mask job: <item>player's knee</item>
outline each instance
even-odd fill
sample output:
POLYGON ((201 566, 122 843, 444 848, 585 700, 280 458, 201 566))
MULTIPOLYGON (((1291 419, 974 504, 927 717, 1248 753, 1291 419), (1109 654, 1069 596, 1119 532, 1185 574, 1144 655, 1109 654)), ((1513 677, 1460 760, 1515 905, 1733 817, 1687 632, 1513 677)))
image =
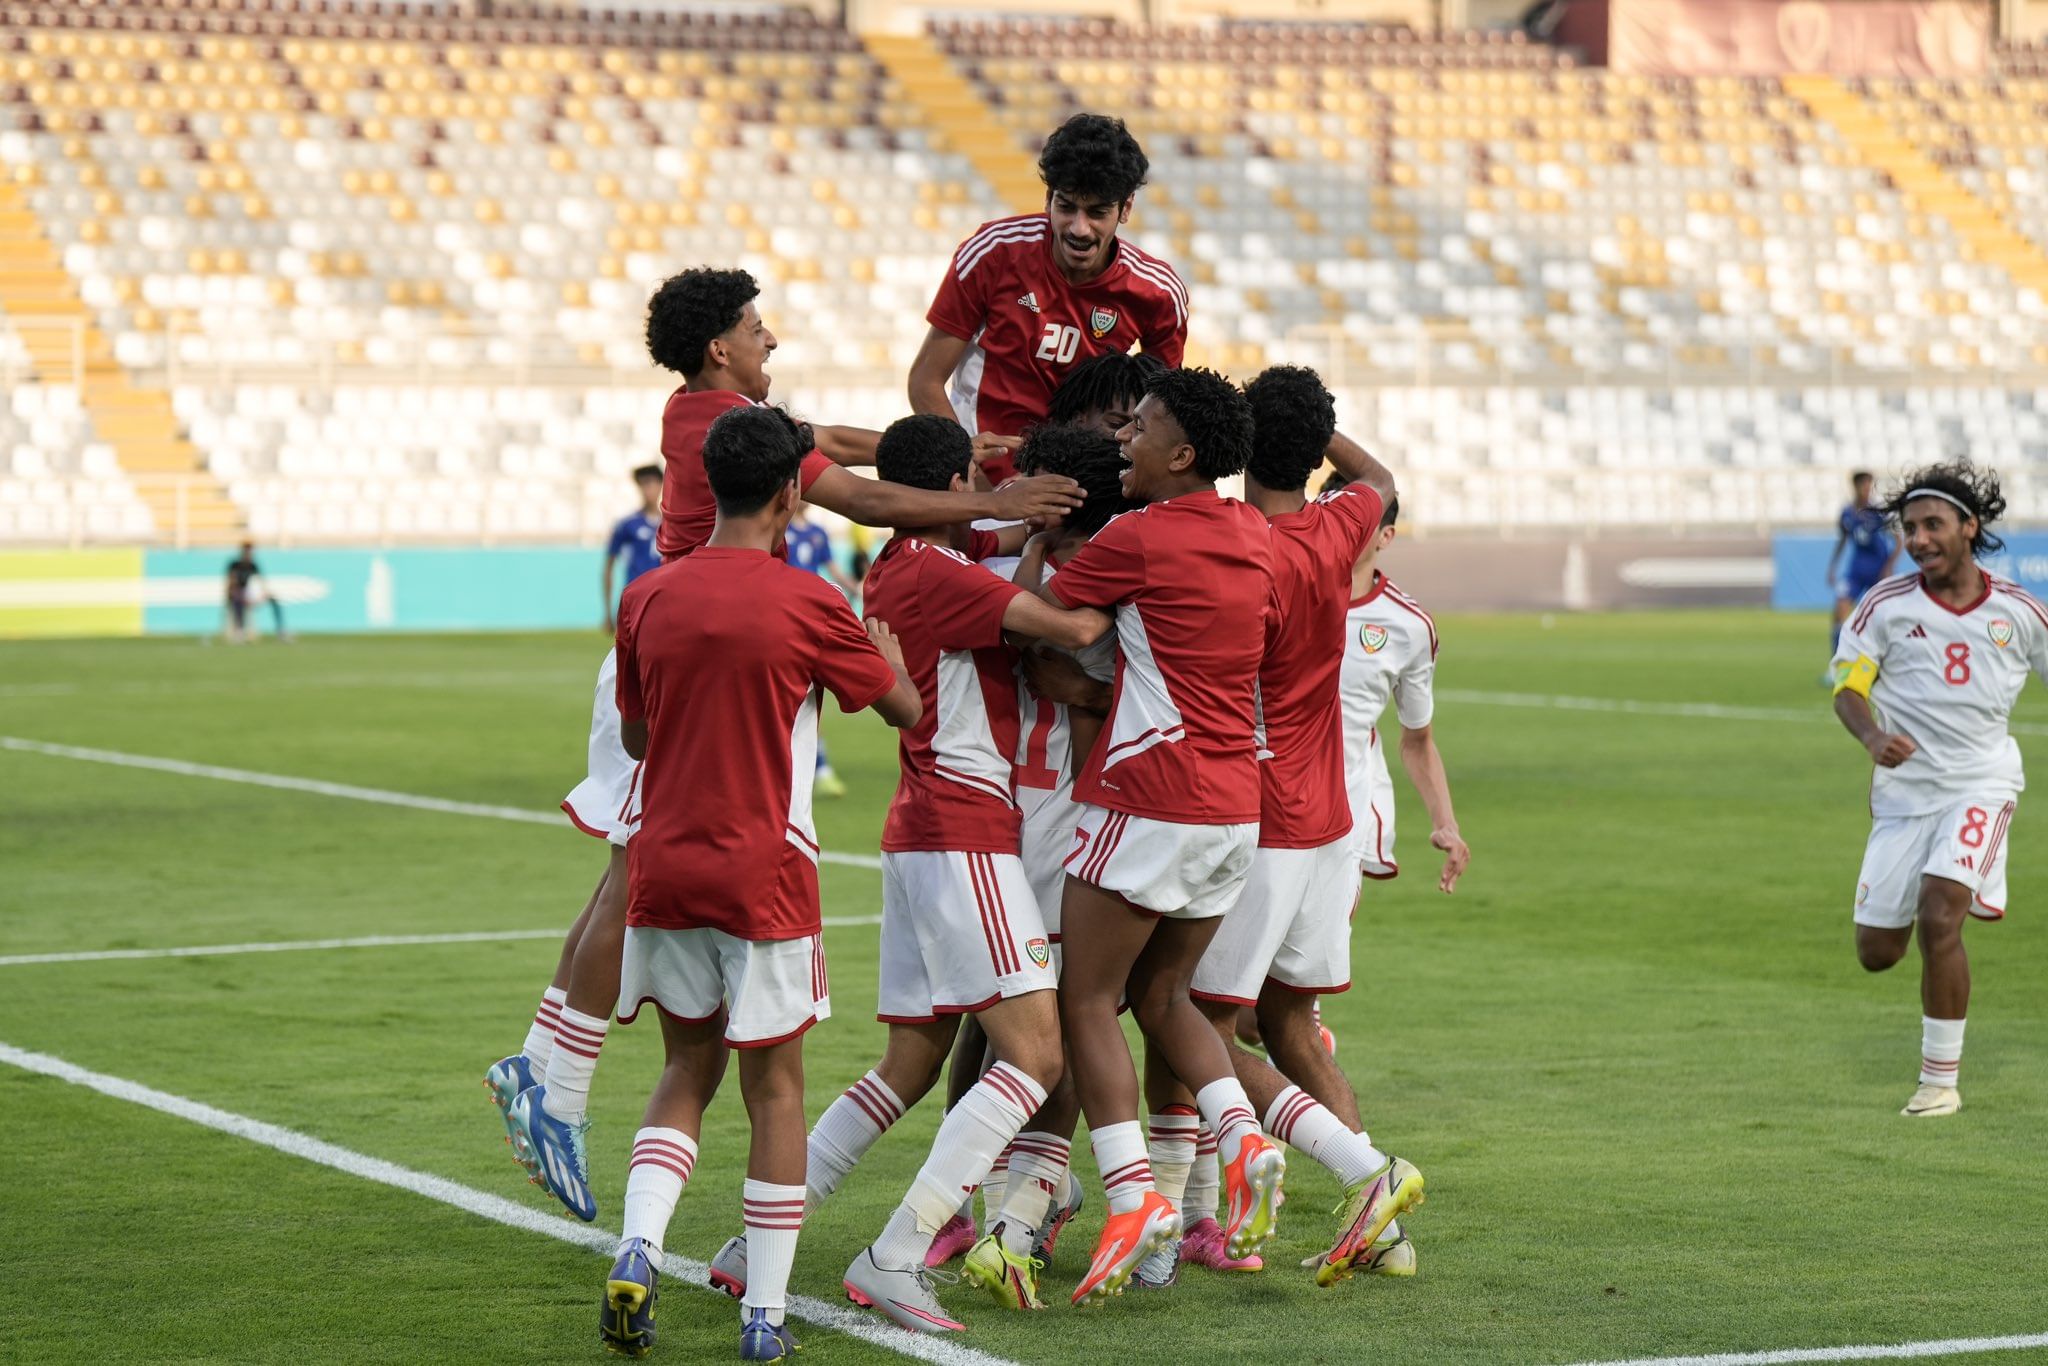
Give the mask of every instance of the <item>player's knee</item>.
POLYGON ((1298 993, 1270 989, 1262 993, 1255 1012, 1261 1036, 1269 1047, 1284 1047, 1297 1040, 1314 1036, 1320 1047, 1314 1019, 1314 998, 1298 993))
POLYGON ((1907 942, 1903 939, 1880 939, 1859 935, 1857 942, 1858 961, 1863 968, 1871 972, 1882 972, 1896 965, 1904 956, 1907 942))
POLYGON ((1172 984, 1156 980, 1143 986, 1129 1002, 1131 1011, 1143 1032, 1156 1037, 1169 1021, 1178 1005, 1187 999, 1184 989, 1176 990, 1172 984))

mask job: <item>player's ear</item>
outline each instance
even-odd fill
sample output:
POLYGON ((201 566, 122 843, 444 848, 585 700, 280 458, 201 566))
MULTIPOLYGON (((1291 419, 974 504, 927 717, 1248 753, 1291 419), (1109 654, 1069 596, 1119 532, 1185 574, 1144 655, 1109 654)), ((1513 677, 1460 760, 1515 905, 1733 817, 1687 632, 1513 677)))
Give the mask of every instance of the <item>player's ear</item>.
POLYGON ((1168 472, 1177 475, 1187 473, 1195 467, 1196 459, 1196 450, 1191 444, 1184 442, 1175 448, 1168 459, 1168 472))
POLYGON ((1122 225, 1127 223, 1134 203, 1134 195, 1122 202, 1118 214, 1118 224, 1122 225))
POLYGON ((801 500, 801 496, 797 479, 792 478, 780 488, 777 494, 776 503, 778 514, 787 519, 792 519, 801 500))

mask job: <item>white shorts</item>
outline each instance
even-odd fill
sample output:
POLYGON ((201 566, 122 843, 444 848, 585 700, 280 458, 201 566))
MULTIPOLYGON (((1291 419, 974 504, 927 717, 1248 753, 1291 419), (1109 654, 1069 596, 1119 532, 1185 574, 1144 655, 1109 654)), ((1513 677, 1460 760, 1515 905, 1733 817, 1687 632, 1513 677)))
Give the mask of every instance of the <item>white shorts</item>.
POLYGON ((1351 841, 1365 877, 1382 880, 1398 877, 1399 870, 1395 855, 1396 809, 1393 785, 1382 746, 1375 730, 1366 758, 1368 799, 1364 807, 1354 807, 1351 841))
POLYGON ((621 738, 621 721, 616 692, 616 651, 608 651, 600 667, 595 690, 589 743, 587 775, 560 804, 573 823, 586 833, 624 848, 640 826, 639 791, 640 764, 625 752, 621 738))
POLYGON ((624 938, 620 995, 620 1023, 632 1023, 643 1004, 651 1001, 665 1016, 694 1025, 726 1015, 725 1037, 734 1047, 762 1047, 793 1039, 830 1014, 828 981, 821 936, 769 941, 746 940, 715 929, 666 929, 628 926, 624 938))
POLYGON ((1071 850, 1064 864, 1069 875, 1117 894, 1136 907, 1167 918, 1200 919, 1223 915, 1237 902, 1250 869, 1259 831, 1258 823, 1207 825, 1160 821, 1083 803, 1071 850))
POLYGON ((1350 920, 1359 890, 1357 858, 1348 835, 1316 849, 1257 847, 1241 896, 1216 933, 1191 981, 1193 996, 1251 1007, 1267 980, 1306 994, 1332 994, 1350 989, 1350 920))
POLYGON ((886 1023, 929 1023, 942 1016, 976 1012, 1007 998, 1055 988, 1057 980, 1037 901, 1017 854, 886 850, 882 852, 883 896, 877 1018, 886 1023))
POLYGON ((1039 903, 1041 920, 1054 947, 1060 943, 1060 912, 1066 878, 1065 859, 1072 846, 1081 807, 1071 799, 1071 783, 1058 789, 1016 788, 1016 796, 1022 810, 1020 855, 1026 876, 1039 903))
POLYGON ((1962 801, 1940 812, 1922 816, 1878 818, 1874 823, 1859 876, 1854 920, 1857 925, 1897 929, 1915 923, 1922 876, 1940 877, 1960 884, 1972 891, 1971 914, 1988 920, 2004 916, 2007 880, 2007 832, 2016 806, 2012 800, 1962 801))

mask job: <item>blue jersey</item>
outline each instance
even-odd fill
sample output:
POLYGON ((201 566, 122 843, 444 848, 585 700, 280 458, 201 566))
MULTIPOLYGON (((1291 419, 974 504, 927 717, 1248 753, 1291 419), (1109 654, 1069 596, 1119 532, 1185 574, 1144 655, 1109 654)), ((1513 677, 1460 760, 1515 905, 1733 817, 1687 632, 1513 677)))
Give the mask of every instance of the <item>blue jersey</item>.
POLYGON ((1842 510, 1839 520, 1840 531, 1848 543, 1847 573, 1858 579, 1878 576, 1893 553, 1893 541, 1885 530, 1885 514, 1880 508, 1848 506, 1842 510))
POLYGON ((834 559, 830 537, 824 529, 814 524, 807 524, 800 527, 792 524, 786 532, 787 563, 810 572, 823 575, 834 559))
POLYGON ((660 522, 659 518, 636 512, 623 519, 615 526, 608 543, 606 557, 608 562, 623 554, 627 557, 625 582, 629 584, 643 574, 659 566, 661 562, 656 546, 656 535, 660 522))

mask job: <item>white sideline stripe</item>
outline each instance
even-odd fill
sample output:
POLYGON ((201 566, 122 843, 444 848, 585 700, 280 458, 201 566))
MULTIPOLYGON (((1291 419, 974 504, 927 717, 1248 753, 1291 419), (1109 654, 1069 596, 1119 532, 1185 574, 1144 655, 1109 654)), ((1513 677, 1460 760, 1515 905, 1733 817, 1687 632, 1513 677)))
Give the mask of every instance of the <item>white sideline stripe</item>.
MULTIPOLYGON (((1669 717, 1748 721, 1814 723, 1836 721, 1830 705, 1802 708, 1735 705, 1704 702, 1672 702, 1439 688, 1434 694, 1438 700, 1467 704, 1669 717)), ((2048 736, 2048 724, 2012 723, 2008 728, 2014 735, 2048 736)))
MULTIPOLYGON (((609 1257, 617 1250, 618 1234, 545 1213, 508 1199, 350 1150, 294 1131, 123 1079, 87 1070, 53 1056, 27 1051, 0 1041, 0 1063, 76 1085, 210 1128, 343 1173, 413 1193, 507 1226, 581 1246, 609 1257)), ((883 1324, 847 1308, 806 1296, 790 1295, 787 1310, 794 1317, 848 1335, 893 1352, 943 1366, 1017 1366, 1010 1361, 942 1338, 928 1337, 883 1324)), ((710 1293, 706 1264, 669 1253, 664 1260, 664 1275, 710 1293)))
MULTIPOLYGON (((93 748, 56 744, 11 736, 0 736, 0 749, 288 790, 428 811, 571 828, 562 812, 544 812, 491 804, 464 802, 393 791, 93 748)), ((874 869, 882 867, 879 857, 823 850, 817 855, 821 862, 874 869)))
POLYGON ((1761 1351, 1757 1352, 1635 1358, 1611 1361, 1579 1363, 1575 1366, 1781 1366, 1792 1363, 1911 1359, 2048 1347, 2048 1333, 2011 1336, 1933 1340, 1906 1343, 1761 1351))
POLYGON ((192 679, 172 681, 125 680, 61 681, 0 684, 0 698, 25 698, 107 694, 124 695, 165 695, 236 692, 270 692, 292 689, 339 689, 352 687, 446 689, 477 687, 553 687, 586 680, 583 675, 558 671, 491 671, 399 673, 385 675, 365 673, 329 673, 316 675, 246 676, 229 679, 192 679))
MULTIPOLYGON (((273 941, 232 944, 30 954, 0 956, 0 967, 63 963, 239 955, 299 951, 561 939, 562 929, 527 930, 273 941)), ((880 916, 823 917, 821 923, 826 928, 880 925, 880 916)))

